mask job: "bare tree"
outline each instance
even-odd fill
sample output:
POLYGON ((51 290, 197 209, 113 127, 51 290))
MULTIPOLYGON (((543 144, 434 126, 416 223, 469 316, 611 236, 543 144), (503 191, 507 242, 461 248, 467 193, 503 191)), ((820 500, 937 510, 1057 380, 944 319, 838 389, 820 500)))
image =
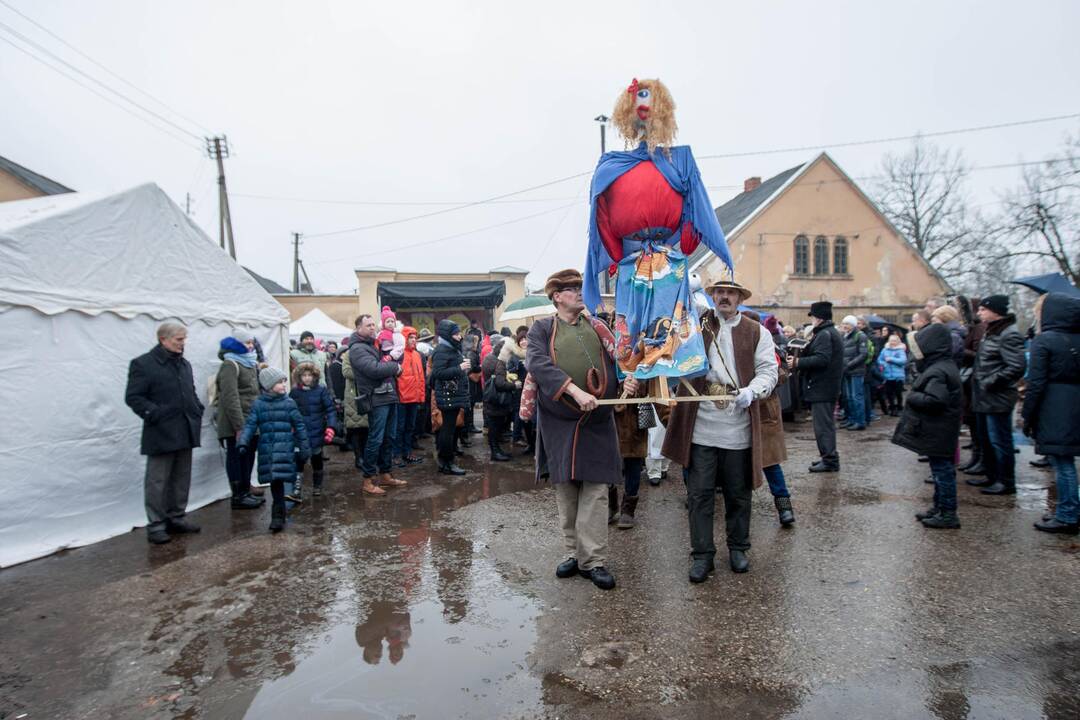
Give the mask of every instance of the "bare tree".
POLYGON ((968 169, 960 151, 943 150, 918 138, 906 153, 898 155, 887 154, 883 159, 883 177, 876 187, 876 200, 885 215, 907 238, 945 280, 955 285, 976 269, 983 233, 979 231, 980 221, 970 213, 965 185, 968 169))

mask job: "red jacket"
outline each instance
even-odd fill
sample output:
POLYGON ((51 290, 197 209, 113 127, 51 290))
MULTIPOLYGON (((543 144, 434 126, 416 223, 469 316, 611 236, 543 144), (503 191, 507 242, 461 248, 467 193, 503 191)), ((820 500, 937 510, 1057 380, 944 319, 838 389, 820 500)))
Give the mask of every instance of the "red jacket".
POLYGON ((423 403, 425 398, 425 377, 423 360, 419 352, 413 348, 408 348, 408 338, 417 336, 417 331, 411 327, 405 327, 402 332, 406 340, 406 348, 401 360, 402 374, 397 378, 399 401, 403 403, 423 403))

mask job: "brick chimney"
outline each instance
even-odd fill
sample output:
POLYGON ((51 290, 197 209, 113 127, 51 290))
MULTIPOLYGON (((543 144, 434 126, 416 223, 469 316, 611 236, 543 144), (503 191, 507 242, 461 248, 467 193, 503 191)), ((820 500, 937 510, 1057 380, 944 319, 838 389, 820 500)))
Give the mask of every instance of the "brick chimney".
POLYGON ((748 193, 758 188, 761 184, 761 177, 756 176, 748 178, 744 181, 744 192, 748 193))

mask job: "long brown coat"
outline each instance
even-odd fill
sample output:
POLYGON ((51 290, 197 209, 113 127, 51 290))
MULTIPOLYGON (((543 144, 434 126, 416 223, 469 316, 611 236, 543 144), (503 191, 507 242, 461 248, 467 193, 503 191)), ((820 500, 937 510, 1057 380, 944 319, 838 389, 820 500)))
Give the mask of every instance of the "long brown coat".
MULTIPOLYGON (((698 402, 676 403, 668 420, 662 454, 674 462, 684 467, 689 467, 691 445, 699 407, 698 402)), ((760 332, 768 332, 758 323, 744 317, 732 331, 736 364, 735 371, 741 384, 745 385, 755 374, 755 350, 760 332)), ((764 444, 762 430, 762 401, 754 401, 750 406, 752 463, 753 467, 753 488, 759 488, 763 482, 763 454, 764 444)), ((708 311, 702 317, 702 330, 706 347, 710 347, 719 327, 713 311, 708 311)), ((692 380, 691 384, 700 395, 705 393, 706 378, 702 376, 692 380)), ((680 384, 677 396, 681 397, 691 394, 680 384)))

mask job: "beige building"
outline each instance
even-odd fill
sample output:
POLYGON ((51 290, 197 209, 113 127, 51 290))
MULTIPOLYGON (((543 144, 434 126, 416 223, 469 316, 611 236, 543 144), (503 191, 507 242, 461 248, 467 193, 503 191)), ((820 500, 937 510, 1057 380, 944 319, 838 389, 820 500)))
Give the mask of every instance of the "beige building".
MULTIPOLYGON (((825 152, 811 161, 785 171, 763 182, 758 177, 746 180, 743 192, 717 209, 717 216, 726 235, 736 270, 736 280, 754 291, 748 304, 775 313, 783 323, 804 323, 810 303, 824 299, 834 303, 834 317, 838 320, 845 314, 875 313, 892 322, 904 322, 928 297, 948 294, 951 288, 887 219, 859 187, 825 152)), ((705 281, 727 274, 723 263, 703 246, 690 257, 691 269, 700 273, 705 281)))
POLYGON ((351 328, 360 313, 377 314, 383 306, 391 306, 402 323, 433 332, 440 319, 452 319, 466 329, 473 319, 487 330, 497 329, 499 317, 507 305, 526 297, 525 278, 529 270, 509 266, 492 269, 484 273, 410 273, 384 267, 356 268, 357 292, 351 295, 323 295, 271 292, 295 320, 316 307, 338 322, 351 328))
POLYGON ((34 172, 0 155, 0 202, 12 201, 75 192, 71 189, 34 172))

